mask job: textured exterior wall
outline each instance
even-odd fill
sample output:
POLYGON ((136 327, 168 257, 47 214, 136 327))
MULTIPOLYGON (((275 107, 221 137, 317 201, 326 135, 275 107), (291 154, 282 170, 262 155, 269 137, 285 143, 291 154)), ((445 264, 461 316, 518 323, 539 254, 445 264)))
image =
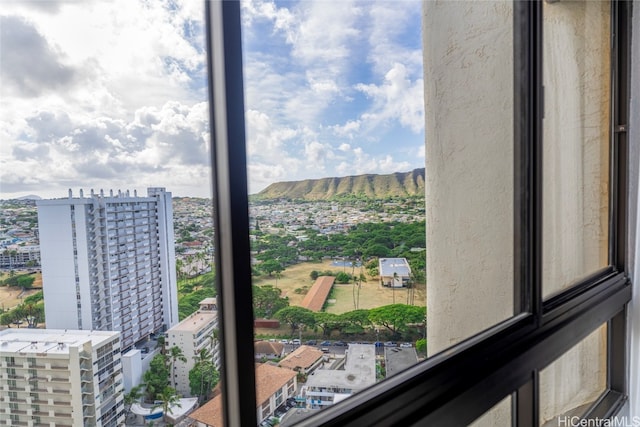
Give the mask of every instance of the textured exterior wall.
MULTIPOLYGON (((425 92, 427 247, 427 346, 430 356, 513 315, 513 90, 512 11, 510 2, 450 2, 424 1, 423 29, 425 92)), ((551 295, 607 264, 609 96, 609 4, 605 2, 545 2, 545 52, 544 191, 544 294, 551 295)), ((605 358, 606 342, 603 330, 598 330, 543 371, 541 385, 541 422, 563 414, 597 397, 606 379, 605 358)), ((510 425, 509 402, 503 402, 487 413, 476 425, 510 425)))
POLYGON ((424 3, 423 29, 426 133, 427 286, 427 352, 432 355, 511 316, 513 312, 513 62, 512 4, 508 2, 428 2, 424 3))
POLYGON ((608 265, 608 204, 610 100, 610 2, 563 2, 543 3, 544 22, 543 27, 544 53, 543 57, 545 94, 545 115, 543 123, 543 195, 543 294, 544 298, 573 284, 578 280, 608 265))

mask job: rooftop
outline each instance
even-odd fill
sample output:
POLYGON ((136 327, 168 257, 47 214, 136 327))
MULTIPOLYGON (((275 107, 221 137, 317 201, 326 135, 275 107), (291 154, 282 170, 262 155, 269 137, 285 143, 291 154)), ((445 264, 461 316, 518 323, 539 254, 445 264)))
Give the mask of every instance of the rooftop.
POLYGON ((44 354, 69 354, 69 347, 79 347, 88 342, 94 346, 98 346, 119 336, 119 332, 107 331, 61 330, 51 329, 22 329, 10 328, 0 332, 0 352, 44 354))
POLYGON ((385 347, 385 362, 386 376, 387 378, 417 364, 418 360, 417 354, 415 348, 407 348, 395 347, 391 348, 385 347))
POLYGON ((380 276, 394 276, 394 272, 399 276, 410 276, 411 271, 408 262, 405 258, 379 258, 379 272, 380 276))
POLYGON ((310 346, 302 345, 279 362, 278 366, 294 370, 301 368, 307 369, 320 359, 323 355, 322 351, 310 346))
POLYGON ((217 311, 210 311, 198 310, 167 331, 167 334, 171 332, 193 332, 198 331, 208 326, 212 323, 217 321, 217 311))
POLYGON ((258 405, 260 405, 297 375, 296 372, 267 364, 256 364, 256 401, 258 405))
POLYGON ((305 296, 300 306, 316 312, 321 310, 330 292, 335 280, 335 277, 329 276, 319 276, 312 287, 305 296))
POLYGON ((317 388, 336 388, 349 389, 355 392, 375 384, 376 380, 375 355, 375 346, 363 344, 349 344, 349 349, 346 357, 345 370, 330 370, 320 369, 313 372, 307 379, 307 386, 317 388))
MULTIPOLYGON (((266 364, 256 364, 256 386, 257 392, 256 401, 259 406, 266 400, 270 398, 274 393, 285 385, 289 381, 296 376, 296 373, 290 370, 280 368, 266 364)), ((219 394, 189 415, 189 418, 213 427, 224 427, 222 412, 222 395, 219 394)))
POLYGON ((187 416, 192 419, 212 427, 224 427, 222 409, 222 395, 219 394, 187 416))
POLYGON ((256 354, 282 354, 284 347, 282 343, 266 341, 261 340, 254 342, 254 350, 256 354))

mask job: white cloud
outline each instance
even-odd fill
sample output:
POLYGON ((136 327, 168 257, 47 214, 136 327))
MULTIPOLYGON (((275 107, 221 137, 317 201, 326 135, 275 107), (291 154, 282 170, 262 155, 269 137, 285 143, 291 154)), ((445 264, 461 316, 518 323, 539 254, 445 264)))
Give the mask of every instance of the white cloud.
POLYGON ((360 126, 361 124, 359 120, 349 120, 343 125, 338 125, 332 126, 333 131, 337 136, 346 137, 353 139, 355 134, 360 130, 360 126))
MULTIPOLYGON (((16 91, 13 85, 0 104, 0 194, 45 193, 46 188, 72 187, 87 186, 165 186, 176 194, 209 194, 208 110, 206 89, 202 2, 187 0, 116 0, 76 2, 4 2, 0 16, 28 24, 34 42, 52 67, 63 72, 34 77, 31 93, 16 91), (48 79, 58 76, 62 86, 47 83, 48 79)), ((251 191, 256 191, 275 181, 378 172, 383 168, 409 169, 407 161, 425 156, 413 141, 394 140, 393 158, 386 155, 382 146, 401 126, 419 133, 423 129, 421 55, 415 40, 407 44, 404 39, 419 37, 419 6, 412 2, 283 2, 248 0, 242 2, 243 38, 246 42, 244 62, 248 164, 251 191)), ((8 70, 2 70, 0 77, 6 83, 8 70)))
POLYGON ((372 155, 366 152, 360 147, 356 147, 351 150, 351 152, 346 155, 346 159, 340 162, 335 169, 341 175, 353 175, 373 173, 384 174, 410 170, 412 167, 411 163, 407 161, 396 161, 390 154, 382 155, 372 155))
MULTIPOLYGON (((39 7, 42 2, 4 2, 0 14, 2 21, 24 23, 9 37, 3 37, 3 53, 9 49, 28 50, 31 54, 48 60, 51 68, 61 70, 58 74, 35 75, 26 85, 12 87, 11 93, 4 93, 0 107, 1 165, 0 178, 2 194, 22 195, 28 192, 49 196, 60 196, 60 187, 97 186, 165 185, 169 187, 191 188, 188 193, 210 194, 208 107, 205 88, 205 65, 202 3, 185 0, 154 2, 117 0, 113 1, 61 2, 46 8, 39 7), (58 75, 65 85, 62 89, 49 81, 58 75), (30 35, 31 45, 25 45, 19 34, 30 35)), ((31 70, 15 61, 10 63, 15 69, 2 68, 0 77, 5 80, 22 66, 24 75, 31 70)))
POLYGON ((341 151, 346 152, 350 150, 351 148, 350 144, 344 143, 340 145, 338 149, 341 151))
POLYGON ((363 114, 361 119, 374 123, 396 120, 403 125, 410 128, 414 132, 421 132, 424 128, 423 83, 422 78, 412 81, 408 78, 406 67, 402 64, 397 63, 386 73, 384 82, 380 85, 371 84, 367 85, 360 84, 355 87, 364 93, 374 101, 374 106, 371 111, 363 114))
POLYGON ((421 1, 406 1, 378 2, 372 3, 369 12, 370 31, 368 40, 370 47, 368 59, 373 65, 377 73, 382 75, 397 62, 406 66, 412 79, 422 75, 422 58, 420 25, 421 13, 421 1))

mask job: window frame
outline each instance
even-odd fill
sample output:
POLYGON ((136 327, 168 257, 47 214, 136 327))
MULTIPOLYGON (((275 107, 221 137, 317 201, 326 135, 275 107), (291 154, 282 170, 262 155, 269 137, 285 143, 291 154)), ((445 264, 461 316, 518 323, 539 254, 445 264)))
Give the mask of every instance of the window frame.
MULTIPOLYGON (((628 147, 627 134, 629 94, 629 53, 631 1, 612 1, 611 104, 610 231, 609 235, 610 265, 550 299, 543 301, 541 284, 542 204, 542 129, 543 100, 542 73, 542 3, 538 1, 514 1, 514 88, 516 101, 514 106, 515 238, 514 316, 350 398, 300 422, 299 426, 421 425, 462 425, 472 422, 506 397, 512 395, 512 425, 539 426, 539 372, 602 324, 607 322, 607 389, 584 416, 589 417, 610 417, 620 409, 626 400, 626 306, 631 298, 631 284, 627 272, 628 147)), ((226 425, 256 426, 255 372, 247 366, 254 366, 253 331, 245 128, 240 6, 238 1, 207 1, 205 5, 210 109, 212 176, 217 275, 216 280, 219 298, 222 397, 226 425)))

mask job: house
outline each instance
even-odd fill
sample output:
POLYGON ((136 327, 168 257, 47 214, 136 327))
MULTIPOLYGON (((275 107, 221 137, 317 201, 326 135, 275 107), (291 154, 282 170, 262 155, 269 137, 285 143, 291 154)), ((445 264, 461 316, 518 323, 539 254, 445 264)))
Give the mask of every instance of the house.
POLYGON ((290 369, 294 371, 309 374, 313 372, 317 367, 323 363, 323 352, 314 347, 305 345, 301 345, 278 363, 279 367, 290 369))
MULTIPOLYGON (((288 369, 281 368, 267 364, 256 364, 256 385, 257 419, 259 423, 273 415, 276 410, 286 402, 287 398, 294 396, 297 386, 296 373, 288 369)), ((195 411, 189 415, 189 418, 194 421, 196 426, 201 427, 224 427, 222 416, 222 396, 218 395, 195 411)))
POLYGON ((254 350, 256 362, 259 362, 268 360, 279 359, 283 357, 285 348, 283 344, 279 342, 274 342, 261 340, 254 343, 254 350))

